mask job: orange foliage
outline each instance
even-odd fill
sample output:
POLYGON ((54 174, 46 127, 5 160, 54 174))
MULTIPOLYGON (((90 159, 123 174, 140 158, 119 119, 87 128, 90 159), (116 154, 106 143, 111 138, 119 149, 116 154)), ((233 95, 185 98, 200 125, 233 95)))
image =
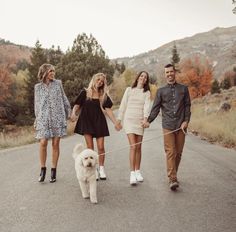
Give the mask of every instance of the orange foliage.
POLYGON ((12 85, 12 81, 11 79, 10 74, 7 67, 1 66, 0 67, 0 103, 4 101, 6 99, 11 96, 10 89, 11 83, 12 85))
POLYGON ((181 71, 177 76, 177 81, 184 84, 188 86, 191 98, 192 99, 203 96, 210 92, 211 88, 212 78, 213 80, 212 68, 208 61, 206 60, 202 60, 197 56, 192 59, 188 59, 183 61, 180 65, 180 69, 181 71))

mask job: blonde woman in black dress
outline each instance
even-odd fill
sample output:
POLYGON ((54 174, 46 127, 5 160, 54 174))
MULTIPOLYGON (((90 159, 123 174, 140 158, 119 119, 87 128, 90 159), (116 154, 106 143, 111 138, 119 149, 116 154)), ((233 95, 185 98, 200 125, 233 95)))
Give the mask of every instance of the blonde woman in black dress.
POLYGON ((115 127, 118 132, 121 128, 121 126, 116 119, 111 108, 113 104, 111 99, 108 94, 108 89, 105 74, 101 73, 96 73, 92 78, 87 89, 82 89, 76 100, 73 109, 71 118, 74 122, 78 118, 74 132, 83 135, 85 139, 87 147, 94 150, 94 144, 93 140, 95 137, 97 145, 98 154, 103 154, 99 156, 99 166, 97 179, 99 178, 106 181, 106 176, 104 168, 105 155, 102 155, 105 153, 104 144, 104 137, 109 136, 109 132, 107 122, 104 114, 106 113, 115 126, 115 127), (77 117, 79 111, 79 118, 77 117))

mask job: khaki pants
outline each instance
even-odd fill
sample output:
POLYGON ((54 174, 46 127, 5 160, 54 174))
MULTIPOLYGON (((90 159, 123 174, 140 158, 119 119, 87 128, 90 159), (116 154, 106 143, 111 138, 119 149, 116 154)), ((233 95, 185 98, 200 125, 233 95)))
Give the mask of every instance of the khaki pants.
MULTIPOLYGON (((181 159, 183 149, 185 140, 185 135, 182 130, 180 130, 178 131, 173 133, 167 134, 169 135, 164 135, 164 147, 166 155, 167 169, 167 174, 169 178, 170 181, 177 181, 177 173, 178 169, 181 159)), ((172 130, 163 129, 163 133, 165 134, 171 131, 172 130)))

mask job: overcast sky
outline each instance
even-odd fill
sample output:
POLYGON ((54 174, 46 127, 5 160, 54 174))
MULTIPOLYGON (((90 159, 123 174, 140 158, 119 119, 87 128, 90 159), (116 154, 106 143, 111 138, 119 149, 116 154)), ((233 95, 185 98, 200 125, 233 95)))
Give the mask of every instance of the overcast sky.
POLYGON ((83 32, 93 35, 102 46, 109 58, 113 58, 136 55, 156 48, 168 42, 210 30, 216 27, 227 27, 236 26, 236 16, 232 12, 233 7, 232 0, 0 0, 0 38, 19 44, 26 45, 33 47, 38 38, 44 48, 49 48, 53 45, 60 46, 63 51, 72 46, 73 42, 77 35, 83 32))

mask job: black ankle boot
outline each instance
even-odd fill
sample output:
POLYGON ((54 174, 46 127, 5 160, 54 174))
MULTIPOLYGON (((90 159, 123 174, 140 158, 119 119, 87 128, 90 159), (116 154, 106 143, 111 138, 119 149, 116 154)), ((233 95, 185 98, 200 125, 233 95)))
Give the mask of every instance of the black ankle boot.
POLYGON ((46 167, 41 167, 40 177, 39 177, 38 181, 40 182, 44 182, 45 177, 46 173, 46 167))
POLYGON ((52 183, 56 182, 56 168, 51 168, 51 176, 50 183, 52 183))

